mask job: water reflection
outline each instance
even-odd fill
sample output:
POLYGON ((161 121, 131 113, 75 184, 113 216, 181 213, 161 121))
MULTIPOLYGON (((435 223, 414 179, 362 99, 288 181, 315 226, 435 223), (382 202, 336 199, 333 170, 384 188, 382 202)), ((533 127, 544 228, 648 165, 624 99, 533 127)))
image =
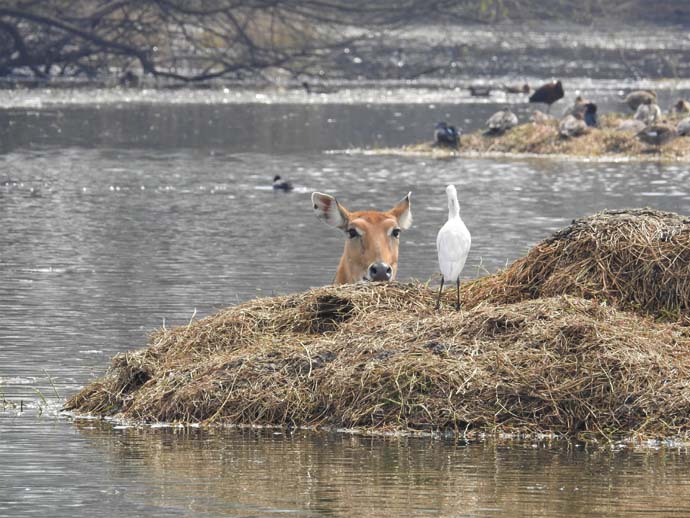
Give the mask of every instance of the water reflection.
POLYGON ((255 513, 266 516, 290 511, 307 516, 389 516, 401 514, 417 516, 622 516, 641 511, 647 516, 690 512, 690 488, 680 461, 685 453, 674 451, 589 451, 569 444, 473 444, 415 439, 385 439, 299 432, 276 435, 272 432, 236 431, 167 430, 159 431, 128 429, 114 433, 88 423, 78 426, 81 434, 98 453, 107 452, 108 460, 122 468, 115 478, 116 484, 132 485, 131 477, 156 480, 141 497, 141 504, 177 508, 192 502, 194 512, 220 515, 229 512, 242 517, 255 513))

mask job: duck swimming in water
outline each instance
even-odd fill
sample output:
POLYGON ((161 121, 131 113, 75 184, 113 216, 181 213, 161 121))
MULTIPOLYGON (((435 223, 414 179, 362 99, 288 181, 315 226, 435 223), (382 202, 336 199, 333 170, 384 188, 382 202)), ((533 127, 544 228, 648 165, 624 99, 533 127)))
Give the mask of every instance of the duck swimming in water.
POLYGON ((457 148, 460 143, 460 134, 454 126, 448 125, 446 122, 442 121, 436 124, 434 132, 434 146, 448 147, 457 148))
POLYGON ((471 96, 480 97, 485 97, 490 96, 492 87, 488 85, 470 85, 468 88, 470 92, 471 96))
POLYGON ((293 187, 292 183, 286 180, 283 180, 280 175, 275 175, 274 177, 272 186, 274 190, 291 191, 293 187))

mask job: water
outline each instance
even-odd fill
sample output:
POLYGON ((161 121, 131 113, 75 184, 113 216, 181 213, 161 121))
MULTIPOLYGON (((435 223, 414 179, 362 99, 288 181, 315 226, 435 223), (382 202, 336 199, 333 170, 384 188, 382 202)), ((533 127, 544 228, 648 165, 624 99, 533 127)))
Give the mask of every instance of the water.
MULTIPOLYGON (((103 372, 112 354, 143 346, 148 332, 160 326, 181 324, 253 297, 294 292, 331 282, 342 246, 342 235, 313 218, 309 198, 312 189, 335 194, 347 208, 390 208, 410 190, 415 224, 402 236, 399 278, 436 281, 435 233, 446 219, 445 184, 454 183, 458 188, 462 213, 474 239, 464 278, 491 272, 522 255, 530 246, 570 220, 606 208, 646 206, 688 214, 690 171, 686 164, 595 162, 536 159, 436 159, 360 153, 356 150, 395 146, 426 140, 436 120, 461 121, 466 130, 478 127, 504 99, 449 98, 446 90, 356 90, 314 97, 299 93, 214 92, 0 92, 0 332, 0 399, 8 401, 0 411, 0 516, 277 516, 382 516, 405 513, 415 516, 689 516, 686 449, 663 443, 639 450, 623 448, 605 450, 565 443, 461 443, 426 439, 360 438, 336 434, 297 432, 124 428, 92 421, 73 422, 57 415, 60 401, 103 372), (274 193, 269 184, 275 173, 288 178, 298 187, 292 193, 274 193)), ((605 93, 603 106, 615 106, 614 88, 605 93)), ((668 89, 659 96, 671 101, 678 93, 668 89)), ((514 105, 523 118, 531 107, 514 105)))
POLYGON ((60 438, 61 449, 48 451, 29 440, 34 425, 22 425, 23 417, 4 425, 4 436, 16 445, 11 453, 0 449, 8 463, 21 463, 22 470, 1 470, 0 513, 4 516, 66 516, 77 517, 98 515, 271 517, 276 516, 452 516, 456 517, 535 516, 687 516, 690 511, 690 484, 687 479, 686 452, 675 450, 633 452, 625 450, 601 452, 565 444, 472 444, 414 439, 371 439, 321 433, 224 432, 124 429, 113 430, 88 422, 70 426, 40 422, 46 440, 60 438))

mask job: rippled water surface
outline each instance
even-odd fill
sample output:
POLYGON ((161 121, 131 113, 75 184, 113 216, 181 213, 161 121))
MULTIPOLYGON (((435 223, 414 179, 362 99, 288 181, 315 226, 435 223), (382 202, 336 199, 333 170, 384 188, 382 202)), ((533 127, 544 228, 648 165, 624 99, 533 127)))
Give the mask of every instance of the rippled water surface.
MULTIPOLYGON (((418 439, 366 439, 326 434, 115 428, 90 421, 75 423, 55 415, 60 400, 103 372, 112 354, 143 346, 148 332, 162 325, 176 325, 257 296, 295 292, 331 282, 342 246, 342 236, 313 218, 308 197, 313 190, 334 193, 347 208, 388 208, 411 190, 414 226, 402 236, 399 278, 429 280, 436 272, 435 234, 447 215, 444 186, 453 182, 459 190, 462 214, 474 238, 464 277, 471 278, 496 270, 572 219, 603 209, 646 205, 687 214, 690 203, 690 168, 685 164, 489 159, 442 160, 352 153, 356 149, 395 146, 426 140, 437 119, 460 121, 468 129, 479 127, 500 101, 465 103, 437 98, 419 102, 363 100, 280 102, 279 92, 268 102, 208 102, 204 92, 182 93, 185 103, 150 102, 126 93, 80 92, 63 102, 41 91, 5 94, 0 115, 0 399, 6 402, 0 412, 0 516, 172 516, 394 516, 690 516, 686 451, 679 448, 593 450, 567 444, 470 444, 418 439), (292 193, 274 193, 269 184, 275 173, 289 178, 297 187, 292 193)), ((530 108, 517 102, 515 109, 524 116, 530 108)))

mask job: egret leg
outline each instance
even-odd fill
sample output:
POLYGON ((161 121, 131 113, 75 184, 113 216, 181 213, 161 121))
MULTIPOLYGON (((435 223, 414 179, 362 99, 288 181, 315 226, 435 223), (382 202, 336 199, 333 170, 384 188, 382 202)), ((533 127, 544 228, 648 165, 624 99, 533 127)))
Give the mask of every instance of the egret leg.
POLYGON ((457 299, 456 310, 457 312, 460 308, 460 297, 459 284, 460 286, 459 276, 457 280, 456 279, 457 295, 457 299))
POLYGON ((435 310, 436 308, 437 312, 440 308, 440 303, 441 295, 444 283, 444 279, 442 275, 441 279, 441 283, 439 291, 437 301, 435 310))

